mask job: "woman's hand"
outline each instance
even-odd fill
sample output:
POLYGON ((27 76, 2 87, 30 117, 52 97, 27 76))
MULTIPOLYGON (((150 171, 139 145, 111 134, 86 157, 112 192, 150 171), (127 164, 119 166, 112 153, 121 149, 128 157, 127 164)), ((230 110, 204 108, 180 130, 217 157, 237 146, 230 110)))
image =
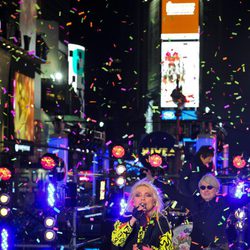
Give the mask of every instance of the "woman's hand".
POLYGON ((142 246, 142 250, 151 250, 153 249, 147 246, 142 246))
MULTIPOLYGON (((142 246, 142 250, 153 250, 153 249, 147 246, 142 246)), ((137 245, 136 243, 135 245, 134 243, 133 248, 132 250, 140 250, 137 245)))
POLYGON ((136 243, 135 245, 134 243, 133 248, 132 250, 139 250, 136 243))
POLYGON ((153 177, 152 173, 149 169, 145 169, 143 172, 145 175, 146 173, 146 177, 149 181, 153 182, 155 178, 153 177))

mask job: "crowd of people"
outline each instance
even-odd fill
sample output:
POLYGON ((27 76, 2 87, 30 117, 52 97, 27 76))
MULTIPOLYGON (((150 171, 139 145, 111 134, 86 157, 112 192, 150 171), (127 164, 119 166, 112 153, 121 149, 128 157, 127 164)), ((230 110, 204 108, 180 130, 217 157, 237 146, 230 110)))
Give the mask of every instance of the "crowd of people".
POLYGON ((162 197, 163 194, 171 200, 175 201, 181 206, 185 207, 190 215, 192 223, 192 230, 190 234, 190 241, 189 248, 192 250, 206 249, 207 250, 225 250, 229 249, 229 243, 227 237, 226 229, 227 219, 231 212, 240 207, 245 206, 249 203, 249 198, 245 199, 238 199, 230 197, 221 193, 221 185, 219 180, 216 176, 211 165, 214 155, 214 149, 209 146, 202 146, 191 161, 185 163, 180 170, 180 180, 178 186, 174 183, 161 181, 155 176, 153 176, 150 170, 145 170, 146 178, 135 183, 132 187, 128 201, 127 212, 115 222, 111 237, 113 249, 136 250, 159 250, 182 249, 176 247, 173 243, 173 229, 169 221, 167 213, 163 213, 163 202, 162 197))

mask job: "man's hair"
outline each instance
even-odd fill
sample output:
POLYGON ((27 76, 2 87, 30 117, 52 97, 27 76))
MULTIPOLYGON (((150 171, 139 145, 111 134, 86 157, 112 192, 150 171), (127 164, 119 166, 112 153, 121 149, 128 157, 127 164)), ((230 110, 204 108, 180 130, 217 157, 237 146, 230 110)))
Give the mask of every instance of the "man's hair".
POLYGON ((213 174, 209 173, 205 175, 200 179, 198 186, 200 187, 201 186, 201 182, 205 182, 217 189, 218 192, 220 189, 220 182, 213 174))
POLYGON ((202 156, 204 158, 208 158, 206 157, 212 156, 213 158, 214 154, 214 148, 212 146, 208 145, 203 145, 205 146, 201 146, 197 152, 196 154, 198 157, 202 156))

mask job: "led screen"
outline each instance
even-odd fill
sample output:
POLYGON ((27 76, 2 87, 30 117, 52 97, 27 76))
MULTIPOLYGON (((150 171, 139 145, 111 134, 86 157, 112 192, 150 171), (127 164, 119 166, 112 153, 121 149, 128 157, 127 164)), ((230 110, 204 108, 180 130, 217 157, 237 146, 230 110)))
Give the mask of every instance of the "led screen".
MULTIPOLYGON (((197 115, 195 110, 182 110, 180 118, 180 120, 197 120, 197 115)), ((161 113, 161 119, 164 120, 175 120, 177 119, 175 113, 177 112, 174 110, 163 110, 161 113)))
POLYGON ((162 42, 161 53, 161 108, 174 108, 178 106, 173 100, 171 96, 172 92, 176 89, 177 85, 177 81, 179 80, 179 87, 182 88, 182 93, 186 98, 185 107, 190 108, 195 108, 199 106, 199 41, 172 41, 168 42, 162 42))
POLYGON ((83 88, 84 86, 85 77, 84 73, 85 59, 85 49, 83 46, 75 44, 68 44, 68 66, 69 64, 68 71, 68 82, 73 88, 76 93, 78 92, 77 88, 83 88))
POLYGON ((14 90, 14 126, 15 136, 16 138, 30 141, 34 141, 34 79, 27 76, 18 72, 16 72, 14 76, 14 82, 13 80, 14 90))
POLYGON ((169 39, 199 39, 199 0, 162 0, 162 23, 161 38, 166 40, 169 39))

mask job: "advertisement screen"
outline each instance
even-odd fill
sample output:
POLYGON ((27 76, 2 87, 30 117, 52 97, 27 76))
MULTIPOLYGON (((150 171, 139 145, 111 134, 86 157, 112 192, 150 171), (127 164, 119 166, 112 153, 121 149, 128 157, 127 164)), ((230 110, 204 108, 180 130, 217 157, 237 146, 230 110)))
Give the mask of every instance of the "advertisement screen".
POLYGON ((14 86, 14 102, 13 104, 15 113, 14 114, 14 126, 15 136, 17 139, 21 139, 30 141, 34 141, 34 79, 27 76, 18 72, 15 73, 13 84, 14 86))
MULTIPOLYGON (((179 118, 181 120, 197 120, 197 115, 196 110, 187 110, 183 109, 179 118)), ((177 119, 176 115, 176 111, 174 110, 163 110, 161 113, 161 119, 164 120, 175 120, 177 119)))
POLYGON ((162 0, 162 23, 161 38, 166 40, 169 39, 199 39, 199 0, 162 0))
POLYGON ((171 96, 172 92, 176 89, 178 81, 178 87, 182 89, 182 93, 185 97, 186 100, 184 106, 188 108, 195 108, 199 106, 199 41, 172 41, 168 42, 162 42, 161 53, 161 108, 174 108, 178 106, 173 100, 171 96))
POLYGON ((84 75, 85 59, 85 47, 75 44, 68 44, 68 66, 69 64, 68 71, 68 82, 73 88, 76 93, 78 92, 77 88, 84 88, 85 74, 84 75))

